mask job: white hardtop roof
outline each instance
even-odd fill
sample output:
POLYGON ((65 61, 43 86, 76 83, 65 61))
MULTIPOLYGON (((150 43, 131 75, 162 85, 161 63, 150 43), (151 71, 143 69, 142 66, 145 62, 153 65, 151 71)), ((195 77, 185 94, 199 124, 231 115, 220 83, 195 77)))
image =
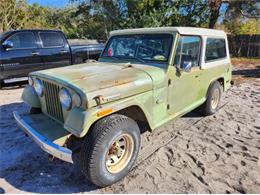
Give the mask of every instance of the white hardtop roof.
POLYGON ((111 31, 110 34, 111 36, 116 35, 138 34, 151 33, 166 33, 179 32, 180 34, 187 35, 191 35, 210 36, 217 36, 226 37, 226 33, 224 31, 220 30, 211 29, 194 27, 158 27, 154 28, 142 28, 128 29, 111 31))

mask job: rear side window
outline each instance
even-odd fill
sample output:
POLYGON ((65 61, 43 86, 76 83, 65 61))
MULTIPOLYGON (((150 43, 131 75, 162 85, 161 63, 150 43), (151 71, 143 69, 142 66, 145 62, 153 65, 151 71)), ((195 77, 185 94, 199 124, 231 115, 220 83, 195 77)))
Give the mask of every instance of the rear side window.
POLYGON ((224 58, 227 56, 226 51, 226 46, 225 39, 219 39, 211 38, 207 38, 206 44, 206 48, 205 59, 206 62, 219 59, 224 58))
POLYGON ((42 41, 43 47, 63 47, 64 45, 64 41, 61 35, 59 34, 61 33, 53 32, 40 32, 39 35, 42 41))
POLYGON ((36 48, 37 46, 36 40, 34 34, 31 32, 20 32, 13 35, 9 38, 7 40, 12 42, 13 44, 12 50, 13 49, 23 49, 36 48))

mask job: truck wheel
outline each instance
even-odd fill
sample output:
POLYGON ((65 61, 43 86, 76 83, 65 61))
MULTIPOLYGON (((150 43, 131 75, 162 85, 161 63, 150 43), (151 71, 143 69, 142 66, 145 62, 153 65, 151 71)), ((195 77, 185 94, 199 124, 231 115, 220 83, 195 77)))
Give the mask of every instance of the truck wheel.
POLYGON ((221 97, 222 92, 222 88, 221 84, 217 81, 215 81, 215 82, 211 84, 208 90, 207 98, 205 103, 202 105, 201 110, 202 114, 207 116, 210 115, 214 114, 217 111, 221 97))
POLYGON ((84 174, 88 179, 90 181, 96 185, 102 187, 108 186, 113 184, 120 180, 128 174, 134 163, 137 157, 140 145, 140 129, 135 121, 123 115, 118 114, 114 114, 101 119, 91 128, 89 133, 86 137, 82 145, 80 157, 81 168, 84 174))
POLYGON ((0 82, 0 89, 2 89, 4 83, 1 79, 0 82))

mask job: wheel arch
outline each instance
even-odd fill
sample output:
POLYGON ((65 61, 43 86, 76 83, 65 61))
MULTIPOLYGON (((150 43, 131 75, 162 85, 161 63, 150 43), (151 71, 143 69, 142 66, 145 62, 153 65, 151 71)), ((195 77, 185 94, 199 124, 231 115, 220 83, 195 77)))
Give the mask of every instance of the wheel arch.
POLYGON ((221 85, 224 91, 224 84, 225 82, 224 77, 220 77, 216 80, 214 81, 218 81, 221 85))
POLYGON ((218 82, 219 82, 222 87, 222 90, 224 90, 224 85, 225 81, 223 76, 222 76, 220 77, 219 77, 212 79, 209 85, 207 90, 206 97, 208 97, 208 93, 210 88, 213 83, 217 81, 218 82))
POLYGON ((100 120, 108 116, 115 114, 121 114, 130 118, 137 122, 138 125, 141 133, 147 131, 147 130, 151 131, 151 124, 149 119, 147 115, 142 107, 138 105, 130 105, 126 107, 115 111, 111 113, 98 118, 95 120, 93 120, 89 126, 87 131, 82 131, 85 132, 78 137, 86 137, 91 130, 94 125, 100 120))
POLYGON ((130 118, 137 122, 138 125, 140 129, 141 133, 146 131, 147 130, 151 131, 151 129, 150 124, 146 115, 145 114, 145 113, 141 107, 137 105, 134 105, 127 107, 116 112, 114 113, 121 114, 130 118))

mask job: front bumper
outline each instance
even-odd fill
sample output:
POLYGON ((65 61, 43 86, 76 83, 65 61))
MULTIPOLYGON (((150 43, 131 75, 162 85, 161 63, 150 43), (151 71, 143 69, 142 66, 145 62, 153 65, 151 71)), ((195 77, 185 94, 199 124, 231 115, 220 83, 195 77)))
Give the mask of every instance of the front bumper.
MULTIPOLYGON (((40 133, 39 134, 39 130, 34 128, 32 124, 36 124, 41 122, 38 122, 43 120, 33 120, 32 118, 28 117, 23 117, 18 114, 18 112, 14 112, 13 114, 15 119, 20 127, 25 131, 25 133, 29 135, 42 149, 43 150, 53 156, 67 162, 73 163, 72 156, 72 151, 69 149, 61 146, 53 142, 54 138, 53 137, 60 139, 61 136, 59 135, 52 136, 53 139, 48 139, 48 137, 44 136, 40 133)), ((64 129, 62 133, 62 136, 67 136, 67 134, 63 135, 65 131, 64 129)), ((55 129, 51 129, 54 130, 51 132, 55 131, 55 129)), ((49 134, 54 134, 50 132, 49 134)), ((45 134, 48 135, 48 132, 45 134)))

